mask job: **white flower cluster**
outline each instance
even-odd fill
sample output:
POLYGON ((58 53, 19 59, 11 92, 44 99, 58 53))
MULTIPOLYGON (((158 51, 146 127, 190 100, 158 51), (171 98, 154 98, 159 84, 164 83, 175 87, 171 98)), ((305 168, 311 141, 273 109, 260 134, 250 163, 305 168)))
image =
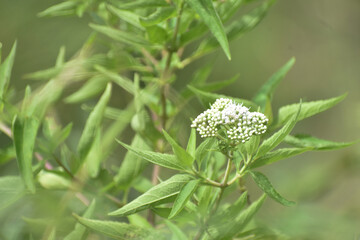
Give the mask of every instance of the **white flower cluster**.
POLYGON ((192 123, 191 127, 196 128, 201 137, 214 137, 222 125, 227 132, 227 137, 238 142, 245 142, 249 140, 252 135, 259 135, 265 133, 268 120, 264 114, 257 112, 250 112, 248 108, 236 103, 230 99, 220 98, 215 101, 211 108, 200 114, 192 123))

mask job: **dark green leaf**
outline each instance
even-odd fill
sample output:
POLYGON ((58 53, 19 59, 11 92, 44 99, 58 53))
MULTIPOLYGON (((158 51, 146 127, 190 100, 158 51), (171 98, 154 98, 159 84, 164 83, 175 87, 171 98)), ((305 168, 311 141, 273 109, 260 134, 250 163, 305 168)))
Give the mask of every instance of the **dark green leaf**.
POLYGON ((13 119, 12 129, 14 141, 14 145, 16 153, 17 161, 22 178, 26 187, 30 192, 35 193, 35 184, 33 176, 32 167, 32 163, 34 147, 38 128, 40 124, 38 120, 32 117, 25 117, 15 116, 14 121, 13 119))
POLYGON ((11 75, 11 72, 13 65, 15 57, 17 42, 15 42, 9 54, 5 60, 0 66, 0 100, 2 100, 4 99, 4 95, 8 87, 11 75))
POLYGON ((191 166, 194 160, 195 159, 173 139, 164 129, 163 132, 163 133, 166 139, 170 144, 175 155, 178 159, 184 166, 191 166))
POLYGON ((185 206, 197 188, 201 180, 199 179, 195 180, 193 180, 185 184, 181 190, 180 191, 176 198, 173 206, 172 209, 168 218, 170 219, 177 215, 185 206))
POLYGON ((18 200, 25 195, 25 190, 22 182, 20 177, 14 176, 2 176, 4 177, 0 177, 0 211, 6 208, 18 200))
POLYGON ((317 138, 310 135, 297 135, 293 136, 289 135, 284 139, 284 143, 285 142, 296 147, 311 148, 314 150, 332 150, 347 147, 357 142, 335 142, 327 140, 317 138))
POLYGON ((175 198, 178 194, 183 186, 185 184, 190 181, 192 177, 188 175, 174 175, 174 176, 165 181, 162 182, 149 190, 131 202, 119 209, 108 214, 114 216, 125 216, 157 205, 163 203, 168 202, 175 198))
POLYGON ((223 49, 228 59, 231 59, 231 56, 228 41, 221 20, 216 11, 213 5, 212 0, 186 0, 186 1, 199 15, 204 22, 208 27, 223 49))
POLYGON ((141 25, 146 27, 155 25, 160 23, 168 19, 169 18, 174 17, 176 14, 176 10, 174 7, 170 6, 168 7, 161 7, 159 8, 153 13, 149 16, 144 18, 140 18, 140 21, 141 25))

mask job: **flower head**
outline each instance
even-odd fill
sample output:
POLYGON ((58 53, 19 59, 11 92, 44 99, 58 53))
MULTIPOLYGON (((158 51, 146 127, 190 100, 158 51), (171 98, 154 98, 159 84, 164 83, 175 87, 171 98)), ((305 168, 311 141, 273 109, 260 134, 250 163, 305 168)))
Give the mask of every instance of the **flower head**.
POLYGON ((249 109, 241 104, 236 103, 230 99, 220 98, 213 103, 209 109, 199 115, 192 123, 191 127, 196 128, 201 137, 215 137, 220 129, 224 129, 228 138, 237 142, 245 142, 249 140, 252 135, 259 135, 265 133, 267 128, 266 125, 268 121, 267 117, 263 114, 259 112, 250 112, 249 109))

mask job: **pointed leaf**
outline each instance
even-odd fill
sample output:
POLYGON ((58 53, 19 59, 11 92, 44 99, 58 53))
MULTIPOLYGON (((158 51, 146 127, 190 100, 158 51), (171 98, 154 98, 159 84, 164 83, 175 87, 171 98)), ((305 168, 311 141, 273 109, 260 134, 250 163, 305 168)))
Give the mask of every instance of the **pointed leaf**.
POLYGON ((12 67, 14 62, 17 45, 17 44, 16 40, 9 54, 5 60, 1 65, 0 63, 0 100, 2 100, 4 99, 4 95, 8 87, 10 79, 12 67))
POLYGON ((140 24, 139 15, 138 15, 131 11, 126 10, 122 10, 113 6, 109 5, 107 5, 107 7, 109 10, 109 11, 113 13, 122 20, 127 22, 132 25, 142 30, 144 30, 144 27, 140 24))
POLYGON ((213 5, 212 0, 186 0, 187 3, 198 13, 200 17, 208 27, 223 49, 225 53, 229 60, 231 59, 231 58, 228 41, 221 20, 216 11, 213 5))
POLYGON ((17 201, 25 195, 26 193, 25 189, 20 177, 16 176, 2 176, 4 177, 0 177, 0 197, 1 195, 0 202, 0 211, 6 208, 17 201))
POLYGON ((192 128, 191 131, 187 146, 186 150, 195 160, 196 144, 196 132, 195 128, 192 128))
POLYGON ((110 71, 103 67, 99 66, 95 66, 95 69, 109 78, 115 83, 128 92, 133 95, 134 95, 135 91, 135 87, 132 81, 124 77, 119 75, 116 73, 110 71))
POLYGON ((170 219, 177 215, 185 206, 197 188, 201 180, 199 179, 195 180, 193 180, 185 184, 181 190, 180 191, 176 198, 173 206, 172 209, 168 218, 170 219))
POLYGON ((154 13, 147 17, 141 18, 140 17, 140 21, 141 25, 146 27, 155 25, 160 23, 168 19, 169 18, 174 17, 176 14, 176 10, 174 7, 170 6, 171 7, 163 7, 157 8, 157 9, 154 13))
POLYGON ((187 240, 189 239, 186 235, 180 228, 180 227, 173 223, 167 220, 165 220, 165 223, 168 227, 172 233, 172 237, 171 240, 187 240))
POLYGON ((77 4, 76 2, 70 1, 65 1, 67 2, 62 2, 58 4, 54 5, 39 13, 38 12, 38 17, 47 17, 60 16, 74 14, 75 12, 75 8, 77 4))
MULTIPOLYGON (((121 9, 125 9, 129 10, 145 8, 162 7, 170 5, 164 0, 135 0, 133 1, 128 2, 124 3, 122 2, 118 4, 117 3, 117 7, 121 9)), ((114 4, 116 3, 118 2, 114 2, 114 4)))
POLYGON ((62 67, 64 65, 65 61, 65 50, 66 52, 65 46, 62 46, 59 51, 59 53, 57 57, 55 67, 62 67))
POLYGON ((162 182, 149 190, 131 202, 119 209, 108 214, 110 215, 115 216, 124 216, 135 213, 142 210, 173 200, 177 196, 184 184, 190 181, 192 177, 188 175, 174 175, 174 176, 165 181, 162 182))
POLYGON ((216 141, 215 138, 207 138, 200 144, 196 150, 195 154, 195 158, 198 164, 198 166, 201 166, 201 163, 212 148, 216 141))
POLYGON ((182 162, 184 166, 191 166, 194 160, 194 158, 184 149, 164 130, 163 129, 163 133, 166 139, 170 144, 176 157, 177 157, 180 162, 182 162))

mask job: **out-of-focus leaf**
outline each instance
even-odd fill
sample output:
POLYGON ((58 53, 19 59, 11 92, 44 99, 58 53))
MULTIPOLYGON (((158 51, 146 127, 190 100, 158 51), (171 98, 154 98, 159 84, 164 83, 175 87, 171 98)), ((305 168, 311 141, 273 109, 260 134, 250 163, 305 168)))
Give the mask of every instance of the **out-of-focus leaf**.
POLYGON ((305 147, 303 148, 283 148, 276 150, 272 152, 268 152, 268 153, 259 158, 254 160, 250 165, 249 167, 252 169, 267 165, 293 156, 309 151, 314 149, 310 147, 305 147))
POLYGON ((317 138, 310 135, 297 135, 293 136, 289 135, 285 137, 284 142, 297 147, 310 148, 314 150, 332 150, 346 147, 350 146, 355 143, 356 143, 356 141, 352 142, 335 142, 327 140, 317 138))
POLYGON ((188 140, 186 151, 195 159, 196 147, 196 132, 195 128, 192 128, 191 131, 190 136, 188 140))
MULTIPOLYGON (((324 100, 315 101, 302 103, 301 111, 298 118, 298 121, 312 116, 316 114, 324 111, 334 106, 340 102, 345 98, 347 94, 343 94, 343 95, 337 97, 324 100)), ((280 126, 282 125, 290 119, 297 111, 299 107, 299 104, 291 104, 293 105, 288 105, 280 108, 279 110, 278 119, 276 126, 280 126)))
POLYGON ((198 164, 198 166, 201 166, 201 163, 212 148, 216 141, 215 142, 215 138, 207 138, 198 146, 195 152, 195 158, 198 164))
POLYGON ((246 0, 228 0, 224 2, 223 2, 219 5, 218 12, 223 22, 225 22, 229 20, 239 9, 240 7, 246 3, 246 0))
POLYGON ((89 175, 93 178, 97 177, 100 170, 101 163, 105 156, 102 147, 101 141, 102 137, 101 132, 101 128, 99 127, 96 131, 93 142, 89 151, 89 152, 86 157, 85 162, 89 175))
POLYGON ((154 26, 150 26, 146 27, 147 35, 148 38, 151 43, 160 44, 161 44, 165 43, 168 39, 168 34, 165 29, 157 25, 152 25, 154 26))
POLYGON ((291 69, 295 62, 295 58, 291 58, 288 62, 269 78, 267 81, 255 95, 252 100, 257 104, 260 106, 262 112, 264 112, 266 104, 269 100, 271 102, 273 94, 275 90, 278 85, 282 80, 290 69, 291 69))
POLYGON ((195 159, 173 139, 164 129, 163 132, 163 133, 166 139, 170 144, 175 155, 178 159, 178 160, 182 162, 184 166, 191 166, 194 160, 195 159))
POLYGON ((11 72, 13 65, 15 57, 17 43, 16 40, 9 54, 2 64, 0 64, 0 100, 2 100, 4 99, 4 95, 8 87, 11 75, 11 72))
POLYGON ((77 103, 82 102, 88 99, 97 95, 104 90, 108 81, 103 75, 96 75, 87 81, 81 88, 63 100, 67 103, 77 103))
POLYGON ((48 17, 59 16, 70 15, 75 13, 75 8, 77 4, 77 2, 70 1, 66 1, 58 4, 54 5, 39 13, 38 12, 38 17, 48 17))
POLYGON ((204 91, 202 91, 194 87, 190 86, 187 87, 191 90, 191 91, 195 93, 201 102, 205 107, 210 107, 208 106, 216 101, 216 99, 223 98, 229 98, 240 104, 242 103, 243 105, 247 107, 251 107, 255 109, 257 109, 258 106, 254 103, 248 100, 230 97, 224 95, 206 92, 204 91))
MULTIPOLYGON (((64 239, 65 240, 78 240, 82 239, 86 231, 86 228, 82 225, 80 223, 76 223, 75 226, 74 230, 67 235, 64 239)), ((83 215, 84 218, 91 218, 93 215, 95 208, 96 204, 95 200, 93 200, 83 215)))
POLYGON ((253 217, 260 208, 266 198, 266 196, 264 193, 259 199, 254 202, 246 209, 231 219, 230 218, 226 225, 222 223, 218 225, 214 225, 209 227, 208 231, 211 237, 215 239, 230 239, 243 230, 244 228, 253 217))
POLYGON ((267 177, 263 174, 259 172, 253 171, 249 171, 250 174, 256 183, 268 196, 272 198, 276 201, 285 206, 291 206, 295 204, 295 202, 286 200, 286 199, 281 196, 274 188, 267 177))
POLYGON ((220 18, 217 13, 213 5, 212 0, 186 0, 186 1, 199 15, 204 22, 208 27, 221 46, 225 53, 229 60, 230 58, 231 60, 231 56, 228 42, 226 34, 220 18))
POLYGON ((128 219, 130 224, 136 226, 141 227, 145 229, 151 229, 153 228, 151 224, 143 217, 139 214, 134 214, 127 216, 128 219))
POLYGON ((56 229, 57 228, 53 227, 47 239, 48 240, 56 240, 56 229))
POLYGON ((189 239, 183 231, 175 224, 167 220, 166 219, 165 223, 168 227, 172 233, 172 240, 187 240, 189 239))
POLYGON ((131 10, 136 9, 143 8, 162 7, 168 6, 169 4, 164 0, 137 0, 125 3, 120 2, 112 0, 110 2, 117 6, 118 8, 123 9, 131 10))
POLYGON ((180 191, 176 198, 173 206, 169 216, 167 217, 170 219, 177 215, 185 206, 197 188, 201 180, 199 179, 195 180, 192 180, 184 185, 180 191))
POLYGON ((144 30, 144 27, 140 24, 139 15, 138 15, 131 11, 126 10, 122 10, 113 6, 109 5, 107 6, 109 10, 122 20, 127 22, 132 25, 142 30, 144 30))
POLYGON ((137 148, 132 147, 126 144, 119 141, 118 141, 123 147, 133 152, 140 157, 152 163, 168 168, 183 171, 190 168, 186 165, 176 157, 174 155, 158 153, 158 152, 149 151, 137 148))
POLYGON ((90 24, 89 26, 96 31, 101 33, 115 40, 129 45, 136 46, 142 46, 142 47, 150 45, 148 41, 147 41, 139 35, 137 35, 127 32, 117 29, 106 26, 98 25, 94 24, 90 24))
MULTIPOLYGON (((138 155, 131 151, 128 151, 125 156, 124 160, 123 160, 121 165, 117 174, 114 178, 115 183, 122 187, 126 187, 130 185, 139 175, 142 171, 146 165, 147 162, 143 160, 141 156, 138 155)), ((133 140, 131 144, 131 146, 138 149, 149 150, 150 150, 149 146, 147 145, 139 135, 135 135, 133 140)))
POLYGON ((163 7, 157 8, 157 10, 149 16, 147 17, 140 18, 140 21, 141 25, 146 27, 155 25, 160 23, 168 19, 169 18, 174 17, 176 13, 176 9, 174 7, 170 6, 168 7, 163 7))
POLYGON ((45 170, 38 172, 37 178, 40 185, 46 189, 55 190, 64 189, 68 189, 71 185, 71 181, 64 173, 56 171, 43 171, 45 170))
POLYGON ((184 184, 192 180, 192 176, 179 174, 180 175, 175 175, 167 180, 160 183, 149 190, 131 202, 119 209, 108 214, 110 215, 115 216, 125 216, 157 205, 163 203, 171 201, 177 196, 184 184))
POLYGON ((27 74, 23 77, 26 79, 37 80, 47 80, 51 79, 55 77, 61 72, 62 68, 63 67, 55 67, 51 68, 27 74))
POLYGON ((12 129, 14 141, 14 145, 16 153, 17 161, 19 167, 20 173, 26 187, 31 193, 35 193, 35 184, 33 176, 32 167, 32 163, 34 147, 38 128, 40 123, 36 118, 30 117, 25 117, 15 116, 14 121, 13 119, 12 129))
POLYGON ((59 51, 59 53, 56 60, 55 67, 62 67, 64 65, 65 61, 65 56, 66 50, 65 46, 62 46, 59 51))
POLYGON ((291 119, 289 119, 287 123, 280 130, 275 133, 270 137, 264 140, 260 146, 256 155, 255 158, 261 157, 262 156, 273 149, 279 144, 283 141, 283 140, 291 131, 294 127, 299 118, 299 115, 301 111, 302 107, 301 102, 297 107, 297 112, 295 112, 295 116, 294 114, 291 119))
POLYGON ((4 177, 0 177, 0 197, 1 195, 0 202, 0 211, 6 208, 18 200, 25 195, 25 190, 22 182, 20 177, 16 176, 2 176, 4 177))
POLYGON ((81 136, 77 147, 80 159, 80 164, 84 161, 87 155, 88 154, 93 143, 96 131, 100 126, 104 113, 105 108, 110 98, 111 92, 111 84, 109 83, 106 88, 103 95, 102 96, 92 112, 91 112, 89 117, 86 122, 83 132, 81 136))
POLYGON ((15 159, 16 158, 16 154, 13 146, 11 146, 9 147, 0 149, 0 165, 5 163, 11 160, 11 159, 15 159))
POLYGON ((160 234, 158 236, 156 233, 149 230, 125 223, 120 222, 108 221, 104 221, 85 218, 75 215, 75 216, 80 223, 86 227, 113 239, 122 240, 138 240, 142 239, 147 240, 158 240, 163 239, 160 234))
POLYGON ((95 69, 109 78, 115 83, 128 92, 133 95, 134 95, 135 91, 135 89, 134 85, 132 81, 126 78, 108 70, 103 67, 99 66, 96 66, 95 69))

